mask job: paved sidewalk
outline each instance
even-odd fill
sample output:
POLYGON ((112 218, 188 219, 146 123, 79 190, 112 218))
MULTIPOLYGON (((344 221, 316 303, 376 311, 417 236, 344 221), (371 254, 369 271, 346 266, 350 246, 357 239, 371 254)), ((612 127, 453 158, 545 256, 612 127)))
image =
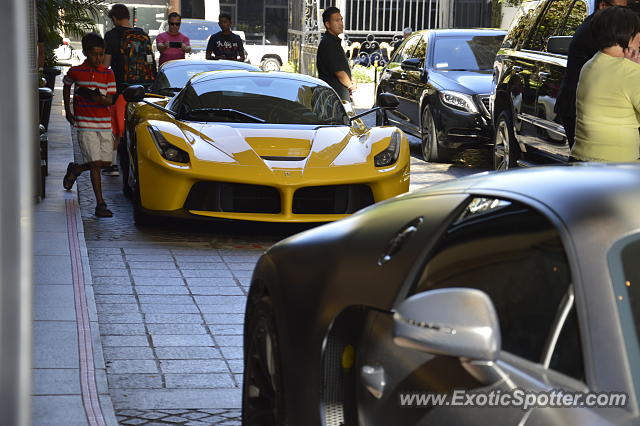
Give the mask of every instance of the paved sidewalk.
POLYGON ((62 426, 85 425, 118 425, 108 391, 105 366, 100 339, 91 275, 82 222, 75 189, 67 193, 62 187, 62 181, 68 162, 73 159, 73 151, 69 135, 69 126, 60 114, 62 91, 56 89, 49 130, 49 173, 46 186, 46 198, 34 207, 33 299, 32 394, 32 425, 62 426))

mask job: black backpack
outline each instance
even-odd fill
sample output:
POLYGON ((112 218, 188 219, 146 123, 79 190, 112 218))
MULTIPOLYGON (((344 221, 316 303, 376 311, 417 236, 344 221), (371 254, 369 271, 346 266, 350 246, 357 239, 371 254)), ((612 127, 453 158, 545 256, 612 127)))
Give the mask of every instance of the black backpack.
POLYGON ((138 84, 149 85, 154 81, 157 71, 150 37, 140 28, 129 28, 123 32, 121 39, 121 45, 120 50, 123 67, 123 82, 129 84, 138 84))

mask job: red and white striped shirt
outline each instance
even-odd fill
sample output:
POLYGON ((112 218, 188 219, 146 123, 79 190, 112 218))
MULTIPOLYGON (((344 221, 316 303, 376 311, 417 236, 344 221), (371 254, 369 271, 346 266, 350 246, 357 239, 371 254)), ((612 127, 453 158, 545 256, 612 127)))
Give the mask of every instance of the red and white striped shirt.
POLYGON ((63 81, 65 86, 69 86, 74 85, 74 97, 73 101, 75 124, 76 128, 80 131, 111 131, 111 114, 109 106, 100 105, 88 98, 75 94, 78 88, 85 87, 91 90, 98 89, 103 96, 116 94, 116 85, 113 72, 101 65, 96 68, 91 68, 86 61, 82 64, 77 66, 71 67, 65 76, 63 81))

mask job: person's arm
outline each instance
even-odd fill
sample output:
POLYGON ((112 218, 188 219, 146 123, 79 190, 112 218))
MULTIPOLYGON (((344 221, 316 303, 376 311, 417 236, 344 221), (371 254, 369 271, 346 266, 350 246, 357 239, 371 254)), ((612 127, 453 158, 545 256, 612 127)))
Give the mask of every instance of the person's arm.
POLYGON ((356 83, 351 79, 345 71, 339 70, 341 71, 336 71, 335 74, 338 79, 343 86, 344 86, 351 92, 356 91, 357 87, 356 83))
POLYGON ((72 112, 70 106, 70 99, 71 85, 69 84, 64 84, 63 91, 63 97, 65 113, 65 117, 70 124, 74 125, 75 120, 72 112))
POLYGON ((188 37, 184 36, 183 39, 182 49, 184 53, 190 53, 191 51, 190 40, 188 37))
POLYGON ((108 68, 111 64, 111 60, 112 56, 111 54, 105 54, 104 57, 103 61, 103 65, 108 68))
POLYGON ((238 45, 239 61, 244 62, 245 60, 245 55, 244 53, 245 51, 242 40, 239 35, 238 37, 238 45))
POLYGON ((160 36, 159 35, 156 39, 156 43, 158 51, 161 53, 162 53, 167 50, 167 49, 169 46, 168 42, 166 42, 164 38, 160 36))
POLYGON ((207 60, 209 60, 216 59, 213 52, 213 48, 214 44, 213 40, 213 36, 212 35, 209 39, 206 50, 206 54, 205 56, 207 60))
POLYGON ((111 36, 111 32, 108 32, 105 36, 105 52, 103 60, 103 66, 107 68, 109 68, 111 64, 112 56, 111 36))

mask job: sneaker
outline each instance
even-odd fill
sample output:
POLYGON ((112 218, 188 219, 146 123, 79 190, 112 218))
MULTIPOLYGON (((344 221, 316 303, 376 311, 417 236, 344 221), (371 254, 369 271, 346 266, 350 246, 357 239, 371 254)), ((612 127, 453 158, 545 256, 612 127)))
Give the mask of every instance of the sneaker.
POLYGON ((101 203, 96 205, 95 211, 95 215, 98 217, 106 218, 114 216, 113 215, 113 214, 107 207, 106 203, 101 203))
POLYGON ((102 170, 102 174, 106 176, 118 176, 120 175, 119 170, 117 165, 112 165, 108 167, 107 167, 102 170))

